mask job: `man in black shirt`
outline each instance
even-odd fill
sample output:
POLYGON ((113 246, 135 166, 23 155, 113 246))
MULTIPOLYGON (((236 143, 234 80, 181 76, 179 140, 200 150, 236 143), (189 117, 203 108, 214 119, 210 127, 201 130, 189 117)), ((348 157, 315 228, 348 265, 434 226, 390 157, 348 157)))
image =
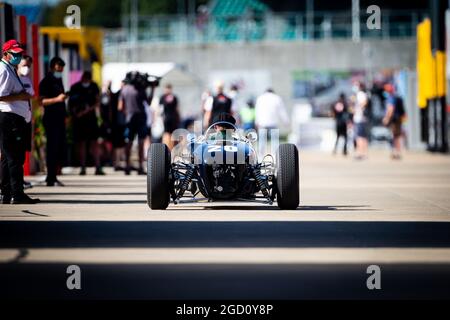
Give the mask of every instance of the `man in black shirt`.
POLYGON ((224 86, 222 82, 217 85, 217 94, 212 100, 212 102, 205 106, 206 112, 206 121, 208 124, 208 126, 212 125, 212 120, 220 114, 225 113, 232 115, 232 101, 224 92, 224 86))
POLYGON ((343 154, 347 156, 347 126, 350 119, 350 115, 348 109, 347 101, 344 93, 341 93, 338 100, 333 104, 331 112, 335 120, 336 130, 336 140, 333 153, 336 153, 339 140, 340 136, 344 138, 343 154))
POLYGON ((88 147, 94 158, 96 168, 95 175, 104 175, 101 166, 98 140, 99 136, 99 127, 97 121, 97 113, 99 110, 99 96, 100 92, 97 84, 92 81, 92 75, 90 71, 85 71, 82 76, 80 81, 76 83, 72 86, 70 91, 69 106, 72 115, 74 138, 79 153, 81 166, 80 175, 86 175, 86 150, 88 147))
POLYGON ((146 173, 143 168, 144 154, 144 141, 148 135, 147 118, 145 107, 147 100, 145 92, 145 88, 142 88, 137 84, 134 81, 133 75, 129 74, 127 77, 125 85, 122 87, 118 103, 118 111, 124 115, 126 123, 125 137, 126 143, 125 153, 126 163, 125 174, 129 176, 131 169, 131 151, 134 139, 138 135, 138 155, 139 161, 138 170, 138 174, 142 175, 146 173))
POLYGON ((178 98, 172 93, 172 84, 166 84, 164 92, 160 99, 160 104, 163 108, 164 133, 163 138, 163 143, 167 144, 170 150, 174 145, 174 141, 171 140, 171 135, 175 130, 179 128, 180 124, 180 118, 178 106, 178 98))
POLYGON ((47 186, 53 186, 56 184, 62 186, 63 184, 57 180, 58 169, 64 164, 66 153, 66 129, 65 125, 66 111, 65 101, 67 97, 64 92, 64 88, 62 80, 62 73, 64 69, 65 63, 60 57, 53 57, 50 62, 50 71, 39 84, 39 91, 44 109, 43 123, 45 130, 47 142, 46 149, 47 179, 46 177, 47 186))

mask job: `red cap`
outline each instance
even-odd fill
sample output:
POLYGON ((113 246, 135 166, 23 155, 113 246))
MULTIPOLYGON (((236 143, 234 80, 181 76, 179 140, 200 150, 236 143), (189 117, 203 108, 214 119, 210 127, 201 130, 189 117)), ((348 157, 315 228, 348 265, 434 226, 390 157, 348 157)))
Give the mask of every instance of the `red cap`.
POLYGON ((9 40, 3 44, 2 51, 3 52, 7 52, 9 51, 15 53, 20 53, 24 51, 24 50, 21 46, 17 40, 9 40))

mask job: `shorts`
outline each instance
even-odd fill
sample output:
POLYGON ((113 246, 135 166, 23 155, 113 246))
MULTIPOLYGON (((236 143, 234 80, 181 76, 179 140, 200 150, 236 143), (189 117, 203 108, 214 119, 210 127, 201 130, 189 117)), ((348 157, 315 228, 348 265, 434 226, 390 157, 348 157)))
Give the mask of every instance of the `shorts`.
POLYGON ((144 114, 136 114, 131 117, 131 118, 129 122, 127 123, 124 134, 125 138, 128 142, 132 142, 135 138, 137 134, 139 140, 143 140, 144 139, 148 136, 149 132, 146 121, 146 115, 144 114))
POLYGON ((176 121, 169 119, 171 120, 164 120, 164 133, 168 133, 172 134, 175 130, 179 128, 179 123, 176 121))
POLYGON ((347 124, 345 123, 337 122, 336 125, 336 132, 338 136, 346 136, 347 134, 347 124))
POLYGON ((96 121, 79 121, 75 122, 74 121, 73 128, 74 140, 75 142, 94 141, 99 137, 99 129, 97 124, 96 121))
POLYGON ((390 128, 392 132, 394 138, 396 138, 402 135, 402 125, 401 121, 397 121, 390 124, 390 128))
POLYGON ((364 122, 360 123, 355 123, 355 131, 356 137, 361 138, 368 138, 369 135, 368 130, 368 124, 364 122))

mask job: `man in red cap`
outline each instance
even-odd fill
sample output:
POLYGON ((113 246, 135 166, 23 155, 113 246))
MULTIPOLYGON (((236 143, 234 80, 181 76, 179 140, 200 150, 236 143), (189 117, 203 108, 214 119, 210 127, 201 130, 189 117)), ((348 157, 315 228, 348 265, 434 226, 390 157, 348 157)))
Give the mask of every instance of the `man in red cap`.
POLYGON ((31 112, 29 100, 31 97, 27 92, 17 73, 17 67, 21 61, 24 50, 16 40, 8 40, 2 47, 2 59, 0 63, 0 139, 1 161, 1 169, 2 173, 1 182, 2 204, 33 204, 40 201, 37 199, 32 199, 24 193, 23 184, 23 165, 25 157, 26 137, 26 122, 29 122, 31 118, 31 112))

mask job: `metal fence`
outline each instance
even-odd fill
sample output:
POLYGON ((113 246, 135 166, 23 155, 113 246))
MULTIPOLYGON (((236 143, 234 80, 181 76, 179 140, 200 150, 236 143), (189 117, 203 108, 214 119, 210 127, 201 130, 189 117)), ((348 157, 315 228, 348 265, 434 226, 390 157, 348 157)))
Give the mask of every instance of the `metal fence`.
MULTIPOLYGON (((197 15, 193 16, 179 15, 164 15, 146 16, 140 15, 137 19, 137 29, 129 28, 131 19, 127 16, 122 17, 123 29, 107 30, 105 34, 105 45, 131 41, 146 42, 193 43, 234 42, 247 42, 269 40, 296 41, 306 41, 316 39, 343 39, 352 37, 352 19, 351 12, 344 12, 316 12, 312 15, 301 13, 287 13, 267 14, 260 16, 251 15, 235 17, 231 16, 209 16, 197 15)), ((364 13, 360 17, 360 38, 375 38, 414 37, 416 33, 416 25, 426 16, 426 11, 382 11, 380 29, 369 29, 366 24, 369 15, 364 13)))

